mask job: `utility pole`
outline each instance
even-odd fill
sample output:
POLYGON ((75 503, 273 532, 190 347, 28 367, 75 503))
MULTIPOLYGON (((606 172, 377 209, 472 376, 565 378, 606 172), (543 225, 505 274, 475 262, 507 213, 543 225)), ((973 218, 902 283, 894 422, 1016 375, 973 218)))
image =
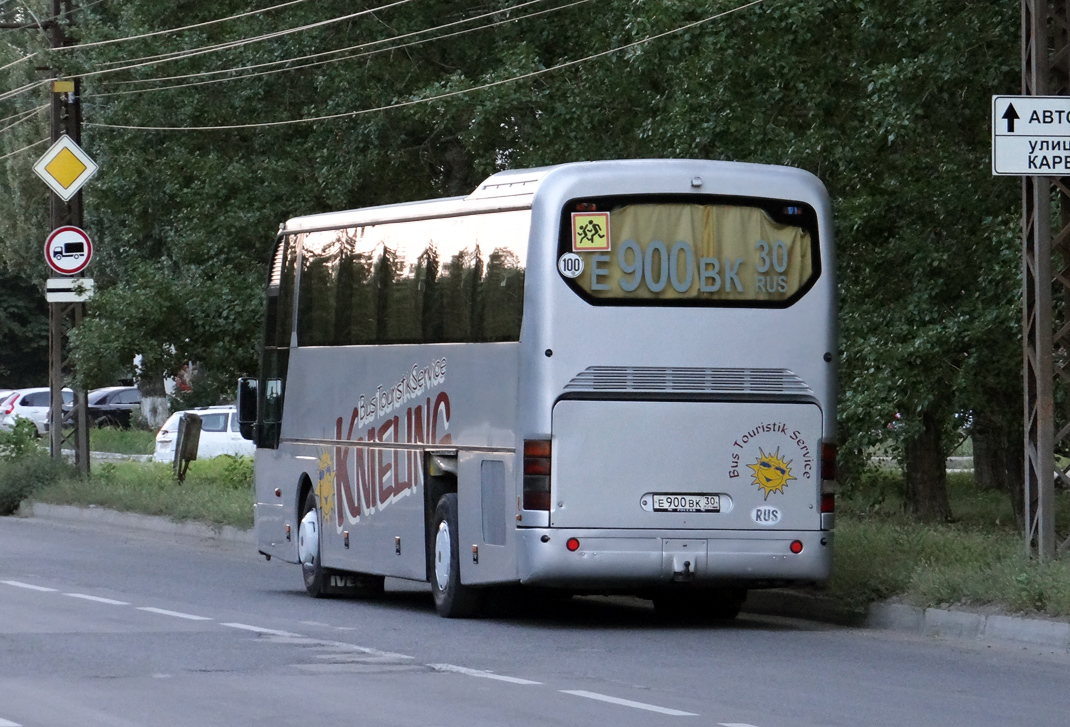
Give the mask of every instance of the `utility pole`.
MULTIPOLYGON (((1070 177, 1023 177, 1023 332, 1025 415, 1025 550, 1043 560, 1051 560, 1070 550, 1070 538, 1055 533, 1055 479, 1070 487, 1070 465, 1056 466, 1055 450, 1070 447, 1070 411, 1060 411, 1056 428, 1055 389, 1070 386, 1070 177), (1059 220, 1053 221, 1052 198, 1057 199, 1059 220)), ((1021 0, 1022 16, 1022 95, 1045 96, 1070 96, 1070 0, 1021 0)))
MULTIPOLYGON (((51 396, 50 413, 50 453, 54 460, 62 457, 64 415, 63 411, 64 365, 63 342, 67 332, 82 323, 86 304, 82 302, 66 303, 51 302, 49 306, 49 380, 51 396)), ((81 110, 80 79, 59 79, 54 74, 51 92, 51 141, 56 144, 65 134, 77 144, 81 142, 81 110)), ((75 462, 79 470, 86 475, 89 471, 89 444, 85 389, 76 386, 73 412, 75 416, 74 444, 75 462)), ((82 192, 78 191, 67 202, 53 191, 50 197, 50 221, 52 231, 64 226, 83 227, 82 192)), ((60 21, 63 14, 70 18, 73 0, 52 0, 52 18, 47 27, 51 48, 59 48, 68 44, 69 40, 60 21)))
MULTIPOLYGON (((49 416, 50 454, 55 459, 62 457, 63 433, 63 373, 64 369, 63 342, 66 333, 81 323, 84 316, 84 303, 49 303, 49 364, 50 412, 49 416)), ((78 145, 81 137, 80 79, 58 79, 54 72, 51 93, 51 140, 54 144, 66 134, 78 145)), ((52 16, 43 22, 25 23, 0 22, 0 30, 18 30, 47 33, 51 48, 61 48, 70 42, 61 23, 62 16, 70 17, 73 9, 72 0, 52 0, 52 16)), ((75 462, 80 471, 86 475, 89 470, 89 448, 85 390, 80 388, 75 391, 75 462)), ((83 223, 82 197, 80 190, 67 202, 54 192, 50 196, 50 222, 53 230, 66 225, 81 227, 83 223)))

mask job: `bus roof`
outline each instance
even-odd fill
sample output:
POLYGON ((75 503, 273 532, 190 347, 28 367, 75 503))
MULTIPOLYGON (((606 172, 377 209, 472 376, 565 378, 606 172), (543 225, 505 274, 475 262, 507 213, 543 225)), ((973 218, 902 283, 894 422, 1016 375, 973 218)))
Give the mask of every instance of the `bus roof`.
POLYGON ((408 221, 501 211, 529 209, 538 186, 547 173, 557 167, 541 167, 531 169, 503 171, 493 175, 480 184, 470 195, 387 205, 291 218, 280 229, 280 234, 334 229, 399 221, 408 221))
POLYGON ((611 172, 618 176, 636 174, 638 179, 650 179, 650 169, 642 166, 655 163, 664 169, 672 169, 674 174, 697 164, 708 170, 712 167, 724 172, 731 172, 742 185, 744 178, 755 179, 757 174, 767 183, 770 170, 778 170, 782 181, 786 179, 796 192, 799 184, 824 189, 816 177, 800 169, 743 163, 706 160, 614 160, 590 162, 578 162, 536 168, 501 171, 487 178, 469 195, 371 207, 290 218, 280 227, 279 234, 319 231, 403 221, 413 221, 503 211, 531 209, 537 190, 552 172, 562 173, 567 168, 579 173, 611 172))

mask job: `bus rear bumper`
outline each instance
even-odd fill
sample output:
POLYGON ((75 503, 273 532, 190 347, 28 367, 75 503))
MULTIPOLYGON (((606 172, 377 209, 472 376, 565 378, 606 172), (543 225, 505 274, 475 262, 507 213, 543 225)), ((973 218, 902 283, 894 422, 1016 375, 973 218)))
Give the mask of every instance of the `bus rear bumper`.
POLYGON ((523 584, 569 588, 655 588, 672 584, 756 586, 768 583, 827 581, 831 571, 832 531, 718 531, 672 531, 528 528, 518 530, 518 574, 523 584), (795 540, 802 544, 801 552, 792 553, 792 544, 795 540), (567 548, 571 538, 579 542, 575 552, 567 548))

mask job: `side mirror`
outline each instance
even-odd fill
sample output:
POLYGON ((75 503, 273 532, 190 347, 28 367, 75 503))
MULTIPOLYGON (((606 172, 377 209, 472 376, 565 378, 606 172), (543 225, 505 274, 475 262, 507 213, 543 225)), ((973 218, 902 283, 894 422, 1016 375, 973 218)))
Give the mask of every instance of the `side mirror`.
POLYGON ((237 406, 237 411, 240 435, 244 438, 255 442, 256 427, 258 416, 258 392, 257 379, 249 377, 243 377, 238 379, 237 406))

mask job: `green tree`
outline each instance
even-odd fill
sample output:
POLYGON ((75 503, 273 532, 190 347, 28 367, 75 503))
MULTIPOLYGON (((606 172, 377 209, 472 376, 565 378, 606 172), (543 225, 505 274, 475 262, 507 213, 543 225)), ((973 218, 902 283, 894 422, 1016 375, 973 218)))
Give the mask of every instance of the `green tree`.
MULTIPOLYGON (((277 223, 293 215, 468 192, 494 170, 583 160, 634 157, 694 157, 785 164, 809 169, 827 182, 837 219, 842 334, 840 424, 845 460, 858 466, 871 445, 882 441, 898 453, 907 470, 911 506, 922 518, 948 518, 942 461, 963 427, 971 426, 998 485, 1017 493, 1021 428, 1016 184, 990 176, 987 121, 990 95, 1018 88, 1018 3, 930 0, 781 0, 764 3, 655 41, 546 74, 541 71, 692 23, 735 7, 729 0, 604 0, 583 4, 549 3, 479 21, 514 20, 466 35, 421 42, 468 25, 364 47, 356 57, 223 83, 203 83, 237 75, 223 70, 380 41, 516 5, 505 1, 470 3, 423 0, 230 49, 110 73, 143 57, 233 41, 374 8, 377 3, 325 0, 167 35, 64 52, 63 68, 86 76, 86 118, 89 123, 173 127, 285 121, 395 105, 483 86, 488 88, 424 103, 315 123, 214 131, 136 131, 89 125, 84 140, 102 169, 86 193, 89 229, 99 242, 98 297, 76 342, 81 369, 102 379, 137 352, 155 377, 193 360, 223 384, 255 368, 260 292, 277 223), (524 20, 526 12, 562 8, 524 20)), ((249 9, 238 0, 173 5, 132 0, 86 6, 71 30, 85 43, 206 21, 249 9)), ((427 301, 442 301, 444 325, 497 325, 473 318, 468 304, 484 275, 498 276, 497 261, 475 279, 466 260, 426 260, 427 301)), ((36 244, 32 182, 9 169, 0 183, 22 202, 0 209, 0 243, 13 259, 31 261, 36 244)), ((34 74, 22 63, 0 73, 0 82, 11 89, 34 74)), ((19 49, 0 49, 0 66, 40 45, 41 38, 25 36, 19 49)), ((0 117, 18 110, 0 101, 0 117)))

